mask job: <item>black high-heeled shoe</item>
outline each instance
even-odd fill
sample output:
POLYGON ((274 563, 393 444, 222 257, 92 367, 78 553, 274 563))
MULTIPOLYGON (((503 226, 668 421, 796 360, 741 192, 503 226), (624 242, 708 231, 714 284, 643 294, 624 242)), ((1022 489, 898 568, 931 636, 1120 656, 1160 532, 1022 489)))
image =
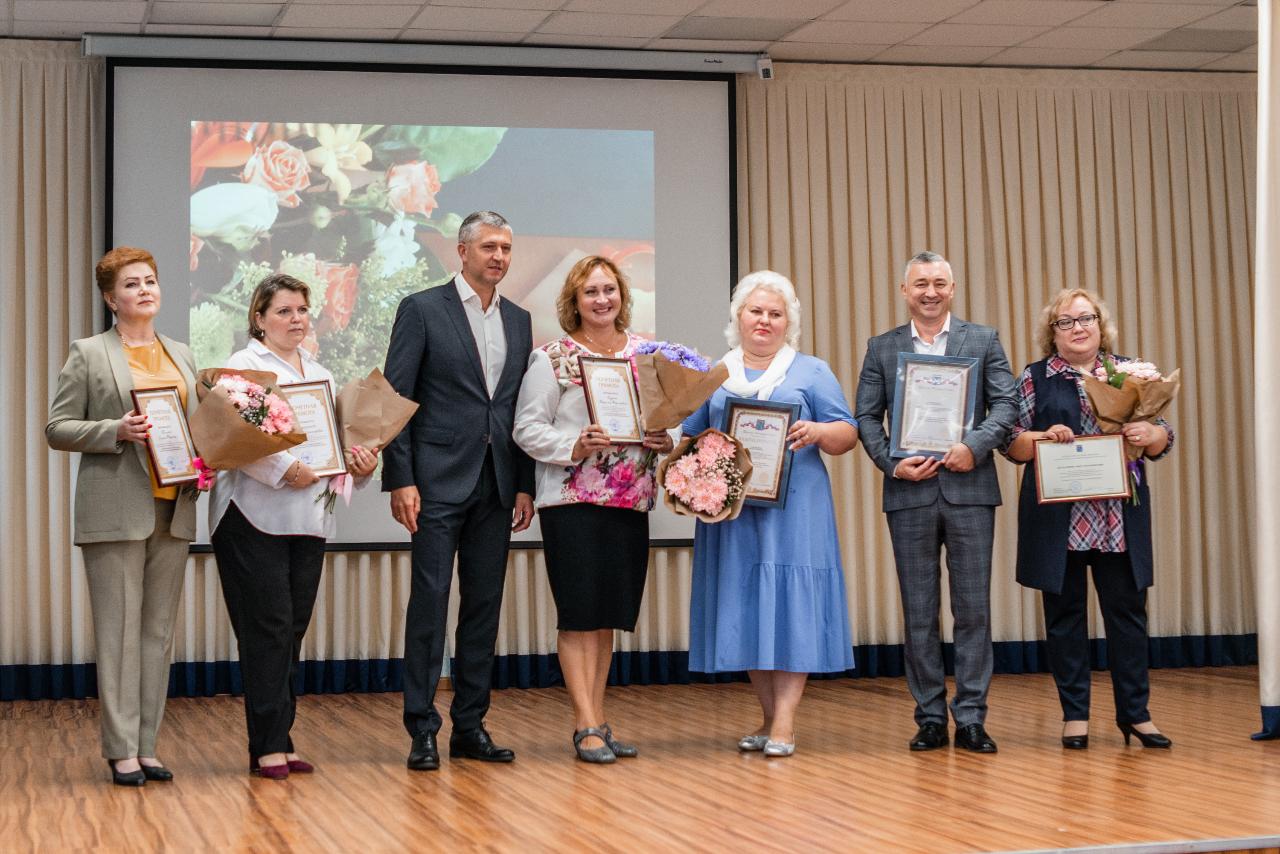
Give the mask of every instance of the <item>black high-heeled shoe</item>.
POLYGON ((1123 733, 1126 745, 1129 745, 1131 736, 1136 736, 1143 748, 1159 748, 1166 749, 1171 747, 1172 741, 1161 733, 1147 733, 1137 730, 1133 724, 1125 722, 1117 722, 1118 729, 1123 733))
POLYGON ((1065 735, 1061 737, 1061 741, 1063 749, 1078 750, 1083 750, 1088 748, 1089 737, 1087 733, 1082 735, 1073 735, 1069 736, 1065 735))
POLYGON ((121 772, 116 769, 114 761, 108 760, 109 767, 111 770, 113 784, 118 786, 139 787, 145 785, 146 777, 141 769, 129 772, 121 772))

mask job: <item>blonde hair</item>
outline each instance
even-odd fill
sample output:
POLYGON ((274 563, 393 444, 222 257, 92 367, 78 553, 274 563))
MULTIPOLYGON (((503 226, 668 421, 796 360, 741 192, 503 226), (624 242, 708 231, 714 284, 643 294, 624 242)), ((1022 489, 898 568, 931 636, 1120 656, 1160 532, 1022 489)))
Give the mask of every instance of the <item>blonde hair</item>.
POLYGON ((1036 343, 1045 358, 1054 355, 1057 351, 1052 323, 1065 306, 1078 297, 1082 297, 1090 303, 1098 317, 1098 324, 1100 332, 1100 351, 1114 354, 1114 346, 1117 339, 1117 333, 1110 310, 1104 302, 1091 291, 1079 288, 1062 290, 1052 298, 1040 313, 1040 322, 1036 332, 1036 343))
POLYGON ((613 276, 618 286, 621 304, 619 312, 615 319, 614 325, 618 332, 626 331, 631 322, 632 297, 628 281, 616 264, 605 256, 589 255, 579 260, 568 273, 563 286, 556 300, 556 306, 558 321, 562 329, 567 333, 572 333, 580 327, 582 321, 577 304, 578 295, 593 271, 598 267, 602 267, 613 276))
POLYGON ((739 329, 739 319, 749 296, 757 290, 762 289, 776 294, 782 298, 787 313, 786 343, 793 348, 799 348, 801 308, 792 283, 787 277, 770 270, 762 270, 749 273, 740 280, 733 290, 730 306, 730 320, 724 331, 729 346, 733 348, 741 345, 741 337, 739 329))

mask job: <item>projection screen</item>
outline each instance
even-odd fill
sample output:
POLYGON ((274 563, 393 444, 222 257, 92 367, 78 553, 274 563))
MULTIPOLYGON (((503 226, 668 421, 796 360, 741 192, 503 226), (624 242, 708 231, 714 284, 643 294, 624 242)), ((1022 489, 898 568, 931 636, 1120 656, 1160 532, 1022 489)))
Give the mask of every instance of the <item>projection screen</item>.
MULTIPOLYGON (((156 255, 164 295, 159 330, 191 344, 199 367, 215 367, 245 344, 248 294, 263 275, 286 271, 311 285, 314 334, 307 344, 341 384, 382 365, 396 304, 410 292, 447 283, 457 269, 456 236, 459 219, 475 209, 497 209, 514 225, 513 261, 500 292, 532 312, 536 346, 560 334, 553 303, 567 271, 584 254, 604 254, 619 263, 634 287, 633 329, 647 336, 687 343, 717 358, 725 348, 722 332, 734 270, 732 80, 730 76, 616 76, 531 72, 476 73, 475 69, 304 69, 296 67, 203 67, 119 60, 110 63, 110 245, 140 245, 156 255)), ((406 541, 376 480, 337 510, 339 545, 366 548, 406 541)), ((659 505, 650 524, 655 541, 690 538, 691 524, 659 505)), ((539 541, 537 525, 519 539, 539 541)), ((200 543, 208 541, 202 511, 200 543)))

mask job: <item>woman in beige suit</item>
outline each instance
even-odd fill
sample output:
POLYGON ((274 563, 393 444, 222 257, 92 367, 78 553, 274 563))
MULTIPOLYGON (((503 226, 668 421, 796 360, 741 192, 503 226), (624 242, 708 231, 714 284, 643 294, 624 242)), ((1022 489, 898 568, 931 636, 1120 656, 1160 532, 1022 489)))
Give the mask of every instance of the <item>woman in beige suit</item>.
POLYGON ((75 493, 74 542, 82 548, 93 616, 103 749, 116 785, 142 786, 146 781, 171 781, 172 775, 156 758, 156 735, 162 718, 169 680, 169 654, 189 543, 195 536, 195 490, 156 486, 144 442, 150 426, 133 408, 130 389, 177 386, 189 416, 195 407, 195 364, 187 347, 155 332, 154 324, 161 300, 154 258, 144 250, 119 246, 106 254, 95 267, 96 282, 116 321, 112 330, 74 342, 59 379, 45 432, 51 448, 82 453, 75 493))

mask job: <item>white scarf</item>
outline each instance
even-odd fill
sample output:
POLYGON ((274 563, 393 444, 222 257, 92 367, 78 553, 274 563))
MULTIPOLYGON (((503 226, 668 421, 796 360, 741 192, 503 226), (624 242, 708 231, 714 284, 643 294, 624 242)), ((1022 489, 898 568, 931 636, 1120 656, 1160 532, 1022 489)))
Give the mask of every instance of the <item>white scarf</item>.
POLYGON ((748 381, 741 346, 728 351, 722 360, 729 372, 729 376, 722 386, 733 395, 741 397, 750 397, 755 394, 759 400, 769 400, 771 395, 784 380, 787 372, 796 356, 796 350, 789 345, 785 345, 776 353, 767 370, 759 377, 753 381, 748 381))

